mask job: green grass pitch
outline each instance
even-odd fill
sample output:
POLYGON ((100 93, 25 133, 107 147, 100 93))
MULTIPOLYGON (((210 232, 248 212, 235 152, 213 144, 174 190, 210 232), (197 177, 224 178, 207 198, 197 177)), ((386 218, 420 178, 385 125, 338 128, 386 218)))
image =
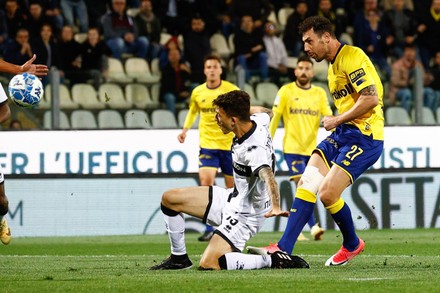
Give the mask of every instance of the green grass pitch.
MULTIPOLYGON (((324 267, 325 260, 339 249, 341 242, 341 234, 336 231, 326 231, 323 241, 310 241, 298 242, 294 252, 307 260, 312 265, 310 269, 234 271, 197 271, 197 264, 207 243, 197 242, 198 234, 188 233, 186 237, 188 253, 195 265, 193 269, 182 271, 148 271, 149 267, 161 261, 169 255, 169 244, 167 235, 84 237, 27 238, 16 238, 7 246, 0 246, 0 292, 253 292, 432 292, 439 292, 440 260, 440 229, 416 229, 412 230, 373 230, 359 231, 359 235, 366 241, 366 250, 345 267, 324 267)), ((254 245, 266 245, 279 239, 281 233, 260 233, 247 244, 254 245)))

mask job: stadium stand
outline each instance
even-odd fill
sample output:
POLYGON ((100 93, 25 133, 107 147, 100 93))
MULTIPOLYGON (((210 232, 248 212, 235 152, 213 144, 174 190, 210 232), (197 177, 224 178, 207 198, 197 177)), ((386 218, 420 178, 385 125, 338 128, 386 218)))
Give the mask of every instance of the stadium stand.
POLYGON ((73 110, 70 117, 71 124, 71 128, 74 129, 97 129, 98 127, 96 119, 92 111, 90 110, 73 110))
POLYGON ((269 82, 261 82, 256 85, 255 90, 256 96, 258 101, 263 105, 270 108, 272 107, 276 96, 279 89, 277 85, 275 83, 269 82))
POLYGON ((124 114, 125 127, 128 128, 143 128, 148 129, 152 127, 148 114, 144 111, 139 109, 129 109, 131 110, 127 110, 124 114))
POLYGON ((121 60, 115 58, 109 57, 108 60, 108 71, 107 82, 121 83, 124 84, 128 83, 133 82, 133 78, 129 77, 125 72, 123 64, 121 60))
MULTIPOLYGON (((437 124, 437 122, 433 112, 432 111, 429 107, 424 107, 423 106, 421 115, 422 121, 417 124, 426 125, 433 125, 437 124)), ((412 109, 411 113, 411 117, 412 121, 416 122, 415 111, 415 109, 412 109)))
POLYGON ((157 109, 152 111, 151 115, 151 119, 152 127, 155 128, 178 128, 178 126, 175 115, 171 112, 169 110, 161 109, 157 109))
MULTIPOLYGON (((73 101, 71 97, 70 90, 65 84, 60 84, 59 91, 59 95, 60 109, 66 110, 67 109, 71 110, 78 109, 78 104, 73 101)), ((50 108, 52 98, 51 87, 49 83, 45 88, 45 99, 50 108)))
POLYGON ((105 104, 108 107, 112 109, 123 110, 132 108, 132 104, 131 100, 127 100, 125 97, 121 87, 117 84, 111 83, 104 83, 100 85, 98 95, 100 102, 105 104))
POLYGON ((98 110, 105 109, 105 104, 98 100, 96 91, 94 87, 90 84, 83 83, 79 83, 73 85, 71 89, 72 100, 84 109, 94 110, 98 110))
POLYGON ((125 127, 123 118, 122 117, 120 113, 116 110, 100 110, 97 116, 98 128, 101 129, 120 129, 125 127))
POLYGON ((138 57, 129 57, 125 62, 125 71, 127 76, 138 83, 144 83, 148 84, 157 83, 161 80, 159 75, 153 75, 150 69, 149 65, 145 59, 138 57))
POLYGON ((412 124, 412 123, 411 119, 408 113, 404 108, 396 106, 391 106, 386 108, 385 113, 385 124, 389 126, 407 126, 412 124))
POLYGON ((150 93, 146 85, 137 83, 133 83, 131 84, 127 84, 125 87, 125 96, 127 100, 131 100, 134 106, 139 109, 154 109, 159 107, 159 103, 152 100, 150 94, 150 93))
MULTIPOLYGON (((66 130, 71 128, 70 123, 68 116, 65 112, 61 110, 59 113, 60 117, 60 126, 59 124, 60 129, 66 130)), ((52 120, 51 122, 52 116, 52 111, 50 110, 46 110, 43 115, 43 125, 44 129, 52 129, 52 120)))

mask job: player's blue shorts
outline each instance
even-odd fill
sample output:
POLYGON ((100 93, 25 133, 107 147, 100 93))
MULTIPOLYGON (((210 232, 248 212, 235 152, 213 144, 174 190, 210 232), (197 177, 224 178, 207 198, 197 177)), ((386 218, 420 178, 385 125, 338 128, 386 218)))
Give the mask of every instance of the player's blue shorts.
POLYGON ((291 154, 285 153, 284 156, 286 162, 289 169, 290 180, 293 180, 300 177, 304 172, 306 166, 310 158, 310 156, 291 154))
POLYGON ((221 168, 222 173, 225 175, 233 176, 232 157, 231 151, 217 150, 202 148, 201 147, 199 157, 199 168, 214 168, 216 169, 221 168))
POLYGON ((384 142, 381 140, 374 140, 371 136, 367 136, 361 133, 357 127, 350 125, 344 124, 337 127, 335 131, 320 143, 318 145, 314 152, 319 152, 330 168, 334 164, 335 164, 345 171, 351 178, 352 183, 364 172, 376 162, 382 154, 384 142))

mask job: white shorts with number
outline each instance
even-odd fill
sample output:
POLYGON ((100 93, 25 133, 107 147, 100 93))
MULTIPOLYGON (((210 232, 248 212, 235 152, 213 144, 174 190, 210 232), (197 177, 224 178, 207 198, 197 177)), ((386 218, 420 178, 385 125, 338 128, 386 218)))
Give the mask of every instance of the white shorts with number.
POLYGON ((264 214, 268 212, 271 208, 270 206, 267 208, 256 213, 247 213, 229 212, 230 208, 226 208, 228 204, 228 200, 230 195, 234 189, 227 189, 216 186, 212 186, 209 198, 210 196, 209 203, 202 222, 204 222, 213 226, 218 226, 215 232, 228 242, 237 251, 243 251, 244 248, 247 241, 255 235, 263 226, 265 219, 264 214))

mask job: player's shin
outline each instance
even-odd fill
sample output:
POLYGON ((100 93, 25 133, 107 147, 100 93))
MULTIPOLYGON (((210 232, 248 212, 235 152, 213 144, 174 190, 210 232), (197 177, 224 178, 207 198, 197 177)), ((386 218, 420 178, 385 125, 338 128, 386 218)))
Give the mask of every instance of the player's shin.
POLYGON ((186 255, 185 234, 184 235, 185 228, 185 222, 183 214, 170 209, 162 205, 161 204, 161 209, 163 213, 167 231, 169 236, 171 247, 171 255, 186 255))
POLYGON ((343 236, 343 245, 347 250, 351 251, 355 250, 359 243, 359 239, 356 234, 352 217, 351 211, 349 207, 341 197, 337 202, 325 208, 330 212, 330 213, 334 220, 338 226, 343 236))
POLYGON ((232 253, 227 253, 219 258, 219 265, 222 270, 249 270, 254 269, 269 268, 271 265, 271 257, 268 255, 260 255, 246 254, 235 252, 230 252, 232 253))
POLYGON ((305 189, 300 187, 297 191, 296 196, 293 203, 285 230, 282 237, 278 243, 278 247, 286 253, 291 254, 293 250, 296 240, 303 229, 303 228, 313 214, 314 208, 316 201, 316 195, 309 191, 305 189))

